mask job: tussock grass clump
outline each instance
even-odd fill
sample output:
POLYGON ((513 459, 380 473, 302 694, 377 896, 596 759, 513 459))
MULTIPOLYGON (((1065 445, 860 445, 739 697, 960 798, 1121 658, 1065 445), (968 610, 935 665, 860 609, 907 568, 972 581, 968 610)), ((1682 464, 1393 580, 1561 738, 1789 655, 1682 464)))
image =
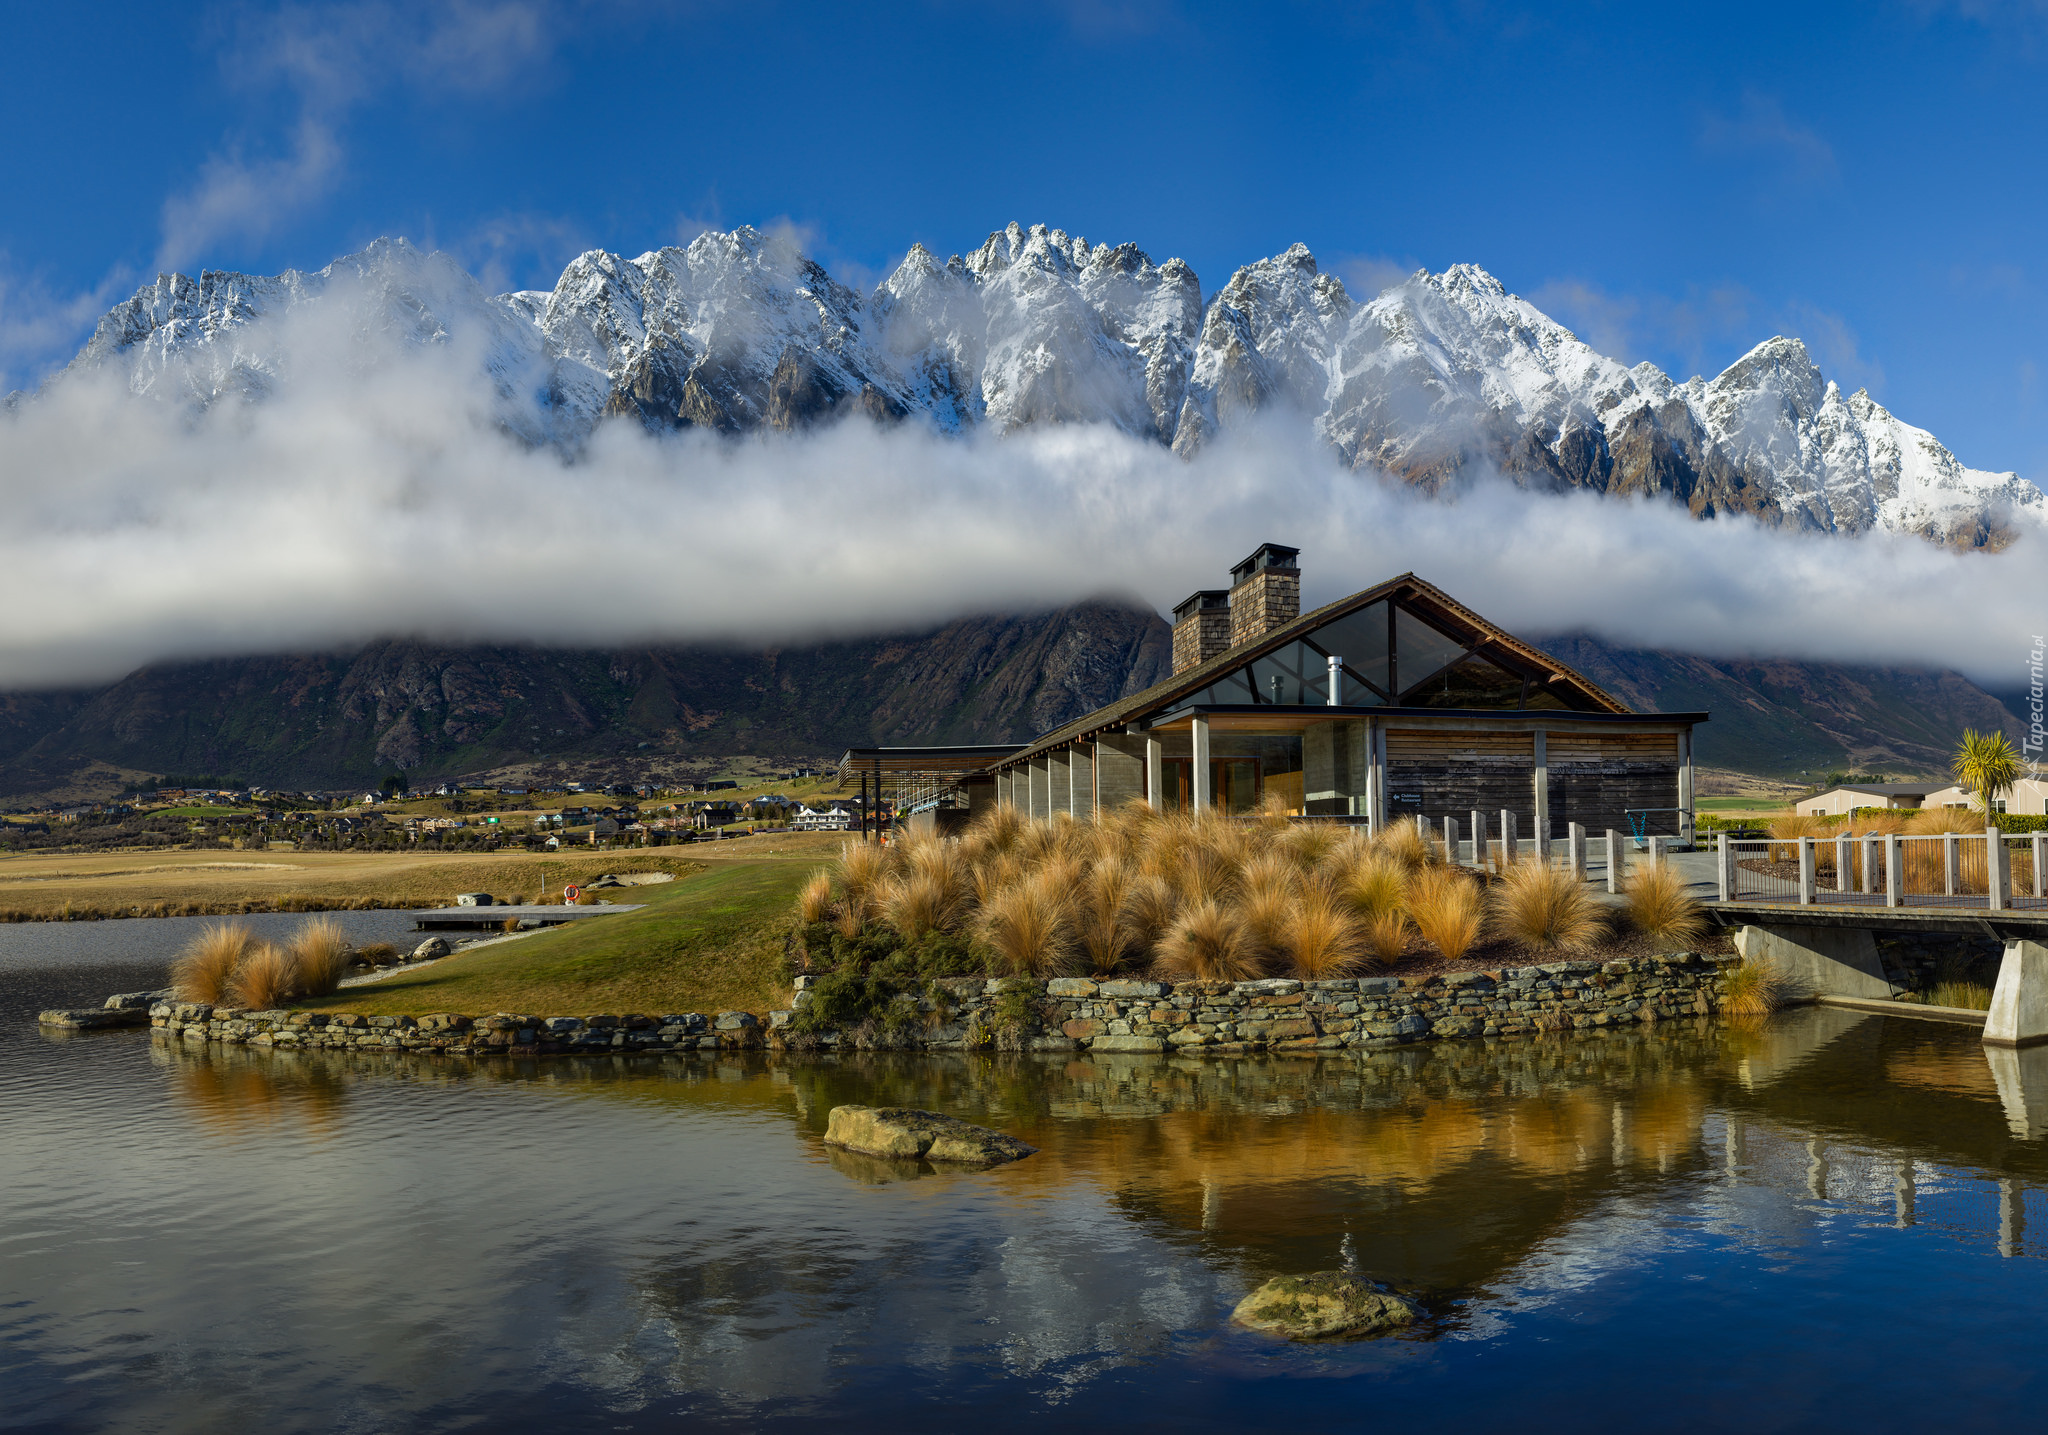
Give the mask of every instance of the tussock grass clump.
POLYGON ((1739 1016, 1765 1016, 1786 1005, 1792 994, 1791 986, 1777 970, 1760 962, 1746 960, 1723 976, 1723 1010, 1729 1014, 1739 1016))
POLYGON ((290 940, 288 949, 294 973, 292 996, 326 996, 337 989, 348 961, 349 947, 346 935, 340 924, 331 918, 321 917, 304 922, 290 940))
POLYGON ((271 1010, 283 1006, 297 991, 299 973, 295 955, 291 948, 260 941, 251 946, 228 980, 226 991, 229 1003, 237 1007, 255 1010, 271 1010))
POLYGON ((1420 935, 1449 960, 1459 960, 1477 941, 1483 928, 1484 902, 1477 882, 1460 869, 1444 866, 1426 866, 1416 871, 1410 878, 1407 903, 1410 917, 1420 935))
POLYGON ((253 938, 249 928, 239 923, 210 923, 186 944, 172 964, 172 986, 179 1000, 189 1002, 219 1003, 226 999, 229 982, 250 948, 253 938))
POLYGON ((1591 945, 1603 931, 1602 917, 1583 885, 1567 869, 1534 860, 1510 861, 1490 894, 1493 925, 1503 934, 1539 950, 1581 949, 1591 945))
POLYGON ((961 911, 963 893, 940 874, 928 870, 907 872, 885 880, 876 891, 876 904, 882 919, 903 936, 914 940, 934 931, 952 930, 961 911))
POLYGON ((1165 980, 1246 981, 1260 976, 1259 964, 1243 919, 1233 909, 1205 898, 1187 905, 1159 943, 1154 971, 1165 980))
POLYGON ((1978 982, 1962 981, 1938 982, 1930 988, 1927 995, 1927 1003, 1931 1005, 1986 1011, 1990 1009, 1993 989, 1978 982))
POLYGON ((1388 827, 1375 844, 1376 849, 1394 860, 1412 874, 1436 862, 1440 850, 1415 823, 1409 822, 1395 822, 1388 827))
POLYGON ((798 903, 801 920, 807 925, 821 923, 828 919, 832 909, 834 896, 832 881, 829 872, 820 870, 808 880, 799 895, 798 903))
POLYGON ((1360 964, 1360 935, 1353 919, 1334 895, 1319 885, 1307 888, 1278 927, 1274 939, 1278 954, 1285 960, 1291 975, 1304 980, 1321 980, 1339 977, 1355 972, 1360 964))
POLYGON ((1078 946, 1090 972, 1101 976, 1113 975, 1138 943, 1139 935, 1130 905, 1139 876, 1133 864, 1113 860, 1099 863, 1081 884, 1075 906, 1075 922, 1078 946))
POLYGON ((387 942, 376 942, 363 945, 355 949, 354 957, 359 963, 375 965, 388 964, 397 960, 398 950, 394 944, 387 942))
POLYGON ((1061 872, 1050 868, 1006 887, 980 908, 975 934, 1007 976, 1044 977, 1059 976, 1070 969, 1075 949, 1069 892, 1060 884, 1061 872))
POLYGON ((1629 923, 1654 941, 1689 946, 1705 934, 1707 925, 1701 905, 1686 891, 1684 881, 1672 863, 1662 862, 1636 865, 1624 880, 1624 907, 1629 923))
POLYGON ((1959 807, 1921 808, 1905 824, 1905 832, 1910 835, 1928 836, 1952 833, 1981 836, 1991 824, 1981 811, 1959 807))

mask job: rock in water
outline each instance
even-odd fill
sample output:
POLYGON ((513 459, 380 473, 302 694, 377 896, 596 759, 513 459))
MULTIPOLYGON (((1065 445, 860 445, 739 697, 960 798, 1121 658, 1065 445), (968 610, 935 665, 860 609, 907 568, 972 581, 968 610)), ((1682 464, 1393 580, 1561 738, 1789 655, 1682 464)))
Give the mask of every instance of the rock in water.
POLYGON ((830 1113, 825 1142, 867 1155, 958 1164, 987 1166, 1017 1160, 1035 1153, 1035 1149, 1010 1136, 938 1113, 907 1108, 875 1108, 852 1104, 835 1107, 830 1113))
POLYGON ((1369 1281, 1345 1272, 1322 1272, 1305 1275, 1274 1277, 1242 1300, 1234 1310, 1232 1319, 1248 1327, 1276 1332, 1297 1339, 1364 1336, 1411 1324, 1422 1314, 1415 1304, 1369 1281))

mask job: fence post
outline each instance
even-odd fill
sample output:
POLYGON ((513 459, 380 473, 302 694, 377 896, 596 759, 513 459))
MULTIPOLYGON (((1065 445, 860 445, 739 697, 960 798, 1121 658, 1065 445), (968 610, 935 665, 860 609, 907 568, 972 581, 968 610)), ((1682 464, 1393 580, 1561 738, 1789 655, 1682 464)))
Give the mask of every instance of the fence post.
POLYGON ((1944 894, 1950 896, 1956 895, 1959 884, 1959 850, 1956 833, 1943 834, 1944 894))
POLYGON ((1547 863, 1550 853, 1550 819, 1547 813, 1538 813, 1532 819, 1532 833, 1536 859, 1542 863, 1547 863))
POLYGON ((1475 867, 1484 868, 1487 864, 1487 830, 1483 812, 1475 809, 1470 812, 1471 828, 1475 867))
POLYGON ((1607 891, 1611 894, 1620 894, 1623 875, 1624 856, 1620 836, 1616 829, 1606 829, 1607 856, 1606 863, 1607 891))
POLYGON ((1512 809, 1502 809, 1500 815, 1504 865, 1513 863, 1518 858, 1518 828, 1516 816, 1512 809))
POLYGON ((1845 833, 1835 840, 1835 889, 1839 895, 1850 893, 1853 889, 1853 876, 1851 856, 1853 840, 1845 833))
POLYGON ((1662 846, 1666 840, 1663 836, 1650 836, 1648 840, 1648 861, 1653 867, 1666 859, 1662 846))
POLYGON ((1994 825, 1986 831, 1987 905, 1990 911, 2005 910, 2010 906, 2010 893, 2011 879, 2009 855, 2004 845, 2002 832, 1994 825))
POLYGON ((1883 836, 1886 889, 1886 907, 1898 908, 1903 906, 1902 845, 1901 838, 1896 834, 1887 834, 1883 836))
POLYGON ((1799 886, 1798 901, 1800 905, 1813 905, 1815 893, 1815 843, 1812 837, 1804 836, 1798 839, 1799 886))
POLYGON ((2031 844, 2033 877, 2032 881, 2034 898, 2048 898, 2048 873, 2044 873, 2044 857, 2048 857, 2048 834, 2038 832, 2033 834, 2031 844))
POLYGON ((1859 890, 1868 894, 1877 893, 1878 837, 1865 835, 1858 843, 1860 859, 1859 890))
POLYGON ((1733 854, 1728 833, 1722 830, 1717 836, 1717 866, 1719 898, 1722 902, 1733 901, 1733 854))
POLYGON ((1584 882, 1587 874, 1586 834, 1583 825, 1575 822, 1567 824, 1567 855, 1569 867, 1574 880, 1584 882))
POLYGON ((1459 865, 1459 850, 1460 838, 1458 821, 1455 817, 1445 816, 1443 820, 1443 838, 1445 846, 1447 865, 1459 865))

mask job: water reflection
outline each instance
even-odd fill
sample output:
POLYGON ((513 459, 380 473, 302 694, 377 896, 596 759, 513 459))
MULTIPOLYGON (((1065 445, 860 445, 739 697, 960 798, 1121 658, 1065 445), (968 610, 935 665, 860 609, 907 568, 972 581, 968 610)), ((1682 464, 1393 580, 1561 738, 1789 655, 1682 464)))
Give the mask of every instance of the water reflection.
MULTIPOLYGON (((1916 1312, 1942 1308, 1948 1379, 2048 1315, 2037 1256, 2048 1052, 1985 1054, 1969 1030, 1819 1010, 1742 1028, 1702 1023, 1311 1060, 931 1056, 453 1059, 417 1055, 202 1048, 116 1034, 99 1044, 0 1046, 17 1099, 0 1111, 10 1162, 0 1219, 0 1371, 23 1423, 179 1428, 541 1424, 649 1428, 682 1419, 753 1427, 823 1418, 941 1428, 1027 1424, 1051 1412, 1200 1427, 1343 1417, 1367 1397, 1387 1416, 1519 1418, 1596 1385, 1639 1396, 1633 1340, 1683 1419, 1726 1420, 1731 1330, 1747 1363, 1801 1391, 1839 1368, 1841 1418, 1944 1409, 1931 1385, 1919 1407, 1864 1363, 1916 1312), (1414 1334, 1364 1345, 1289 1348, 1230 1328, 1229 1306, 1266 1276, 1349 1264, 1423 1294, 1434 1318, 1414 1334), (1041 1154, 987 1173, 870 1160, 823 1146, 828 1111, 844 1101, 933 1107, 1017 1133, 1041 1154)), ((2029 1374, 1980 1406, 2027 1395, 2029 1374)))

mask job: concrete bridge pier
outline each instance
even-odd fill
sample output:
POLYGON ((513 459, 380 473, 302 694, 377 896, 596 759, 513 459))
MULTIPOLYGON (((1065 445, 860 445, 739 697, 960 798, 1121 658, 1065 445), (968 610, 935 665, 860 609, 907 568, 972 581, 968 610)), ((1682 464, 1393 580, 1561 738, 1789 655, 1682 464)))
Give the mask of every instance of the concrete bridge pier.
POLYGON ((2035 1140, 2048 1135, 2048 1046, 2021 1048, 1986 1044, 1984 1051, 2011 1132, 2016 1139, 2035 1140))
POLYGON ((2048 944, 2018 938, 2007 942, 1986 1022, 1983 1039, 1987 1047, 2024 1047, 2048 1042, 2048 944))
POLYGON ((1745 925, 1735 934, 1735 947, 1744 959, 1774 969, 1801 999, 1837 996, 1889 1001, 1898 994, 1885 976, 1872 931, 1854 927, 1789 926, 1781 927, 1745 925))

